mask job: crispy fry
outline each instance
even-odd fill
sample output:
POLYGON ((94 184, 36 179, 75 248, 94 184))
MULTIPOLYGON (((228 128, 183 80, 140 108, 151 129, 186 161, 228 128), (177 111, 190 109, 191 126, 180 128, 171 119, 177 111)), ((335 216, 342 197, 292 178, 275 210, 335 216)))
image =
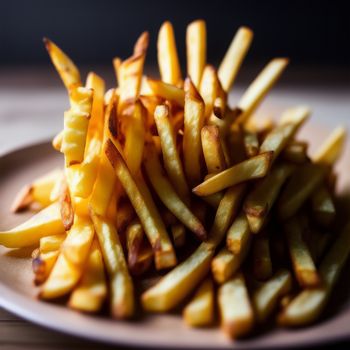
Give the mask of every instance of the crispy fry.
POLYGON ((244 213, 240 213, 237 217, 233 222, 229 229, 227 233, 226 241, 226 245, 229 250, 235 255, 239 254, 243 250, 246 245, 247 247, 247 242, 250 238, 250 231, 247 218, 244 213))
POLYGON ((158 62, 161 78, 165 83, 176 85, 181 83, 181 74, 180 65, 177 52, 175 40, 174 32, 172 24, 169 21, 165 21, 162 25, 159 31, 157 43, 157 48, 158 62))
POLYGON ((254 323, 254 315, 244 278, 242 274, 240 274, 225 283, 219 288, 218 295, 218 301, 221 318, 221 325, 225 333, 232 338, 238 338, 244 336, 252 330, 254 323))
POLYGON ((111 305, 111 313, 113 317, 120 319, 128 318, 133 316, 135 307, 133 283, 128 271, 122 247, 119 240, 118 234, 111 222, 96 215, 92 212, 92 218, 104 260, 109 277, 110 283, 111 305))
POLYGON ((192 190, 196 195, 200 196, 204 196, 209 195, 222 190, 228 187, 250 180, 263 177, 266 175, 269 169, 273 154, 272 152, 267 152, 256 156, 249 159, 231 167, 225 170, 210 178, 194 188, 192 190))
POLYGON ((242 123, 246 122, 259 105, 266 95, 272 88, 275 84, 288 64, 288 59, 284 58, 277 58, 270 61, 265 68, 264 68, 250 85, 244 94, 238 102, 238 106, 243 112, 239 117, 237 122, 242 123))
POLYGON ((245 57, 251 44, 253 37, 253 32, 249 28, 245 27, 240 27, 233 38, 229 47, 221 63, 219 68, 218 73, 219 78, 224 90, 228 92, 231 88, 234 82, 238 72, 245 57))
POLYGON ((37 257, 33 257, 32 264, 32 268, 34 275, 34 284, 37 285, 43 284, 50 274, 59 254, 59 250, 51 250, 53 251, 41 252, 37 257))
POLYGON ((256 132, 246 131, 248 130, 244 131, 244 135, 243 139, 245 151, 248 158, 251 157, 253 157, 257 155, 259 151, 259 144, 258 135, 256 132))
POLYGON ((56 251, 60 250, 61 246, 61 245, 64 241, 67 235, 63 234, 55 234, 57 235, 52 235, 44 237, 41 238, 39 247, 41 253, 44 253, 52 251, 56 251))
POLYGON ((174 266, 176 262, 174 251, 164 225, 157 211, 150 195, 145 196, 146 185, 140 188, 140 182, 136 183, 132 177, 120 153, 110 140, 108 140, 105 151, 107 156, 115 170, 116 174, 124 188, 140 219, 150 242, 155 253, 156 265, 158 269, 174 266))
POLYGON ((210 278, 206 278, 197 289, 196 293, 189 303, 186 306, 183 311, 183 316, 185 321, 189 326, 194 327, 200 327, 207 326, 213 323, 214 319, 214 292, 213 283, 210 278))
POLYGON ((201 135, 201 131, 204 121, 204 102, 193 84, 189 78, 187 78, 184 87, 186 93, 185 97, 184 118, 184 127, 183 146, 184 164, 185 172, 188 180, 191 185, 198 184, 201 180, 201 162, 202 154, 201 135))
POLYGON ((53 148, 58 151, 61 152, 61 149, 63 137, 63 133, 64 131, 62 130, 53 138, 52 143, 53 148))
POLYGON ((66 231, 69 231, 72 226, 74 222, 74 211, 73 207, 70 193, 67 182, 66 180, 63 180, 61 184, 60 194, 59 197, 58 201, 59 201, 61 217, 63 225, 66 231))
POLYGON ((264 235, 261 235, 254 238, 252 250, 253 269, 253 273, 256 279, 262 281, 266 280, 272 276, 272 264, 270 250, 270 241, 268 236, 264 235))
POLYGON ((219 79, 217 75, 216 69, 210 65, 206 65, 204 69, 199 90, 200 94, 204 100, 205 106, 205 112, 204 114, 206 119, 210 117, 210 116, 213 111, 214 103, 217 96, 217 92, 219 89, 219 83, 220 85, 219 79))
POLYGON ((160 98, 172 101, 179 105, 181 107, 183 107, 185 102, 185 92, 181 89, 177 87, 174 85, 166 83, 160 80, 155 80, 148 77, 147 76, 146 82, 153 94, 159 98, 160 98))
POLYGON ((127 248, 128 256, 128 265, 131 270, 137 262, 141 247, 144 235, 144 232, 141 224, 139 220, 137 219, 136 219, 127 226, 126 233, 127 248))
POLYGON ((312 212, 315 219, 318 224, 324 227, 328 227, 334 221, 336 213, 335 205, 333 199, 329 190, 325 185, 322 185, 316 189, 311 196, 312 212))
POLYGON ((203 70, 206 62, 206 26, 205 21, 201 20, 196 20, 191 23, 187 26, 186 37, 187 68, 187 72, 196 87, 199 88, 203 70))

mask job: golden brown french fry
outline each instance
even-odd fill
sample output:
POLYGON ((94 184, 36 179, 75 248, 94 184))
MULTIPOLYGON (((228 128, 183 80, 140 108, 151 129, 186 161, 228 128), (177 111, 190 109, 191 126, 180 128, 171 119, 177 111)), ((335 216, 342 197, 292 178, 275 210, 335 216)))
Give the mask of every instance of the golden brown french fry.
POLYGON ((52 251, 56 251, 60 250, 61 246, 61 245, 64 241, 67 235, 63 234, 55 234, 57 235, 52 235, 40 238, 40 242, 39 246, 41 254, 42 253, 44 253, 52 251))
POLYGON ((200 221, 197 219, 186 205, 176 193, 170 182, 165 175, 154 146, 148 144, 146 149, 144 165, 149 179, 155 191, 160 198, 162 202, 177 218, 181 222, 201 240, 205 240, 207 236, 206 230, 200 221))
POLYGON ((211 177, 191 190, 197 195, 200 196, 204 196, 212 194, 222 190, 226 188, 246 181, 264 177, 267 173, 270 167, 270 164, 273 156, 273 152, 267 152, 258 155, 240 163, 229 168, 211 177))
POLYGON ((192 22, 187 26, 186 37, 187 68, 187 73, 190 77, 197 88, 199 88, 203 70, 206 62, 206 26, 205 21, 201 20, 197 20, 192 22))
POLYGON ((264 283, 253 293, 252 300, 257 320, 259 323, 263 323, 272 313, 276 308, 279 300, 285 295, 289 293, 292 286, 292 279, 291 274, 288 270, 284 269, 279 269, 269 280, 264 283))
POLYGON ((232 338, 239 338, 244 336, 252 330, 254 323, 254 314, 243 275, 241 273, 220 286, 218 293, 218 301, 221 318, 221 325, 225 333, 232 338))
POLYGON ((263 179, 256 186, 249 194, 245 200, 244 205, 244 209, 249 223, 250 229, 252 233, 258 233, 261 229, 266 221, 268 215, 278 196, 283 185, 294 169, 292 165, 287 163, 281 163, 273 167, 269 174, 263 179))
POLYGON ((207 169, 209 174, 213 174, 218 173, 226 169, 226 162, 224 154, 222 148, 219 131, 219 127, 212 125, 207 125, 202 128, 201 133, 201 139, 204 157, 206 163, 207 169))
POLYGON ((52 143, 53 148, 58 151, 61 152, 61 149, 63 137, 63 130, 62 130, 53 138, 52 143))
POLYGON ((162 24, 162 25, 159 31, 157 43, 157 48, 158 62, 161 78, 165 83, 176 85, 181 83, 181 71, 176 46, 174 32, 172 24, 168 20, 162 24))
POLYGON ((349 255, 350 249, 350 225, 348 222, 340 234, 323 260, 320 266, 320 276, 323 282, 322 286, 318 288, 302 290, 287 306, 281 313, 278 318, 279 325, 288 326, 300 326, 312 323, 320 316, 324 309, 331 293, 338 279, 340 273, 349 255))
POLYGON ((26 185, 19 191, 14 200, 11 206, 11 212, 15 213, 23 210, 28 208, 33 204, 37 204, 41 207, 46 207, 52 203, 51 197, 51 193, 54 186, 57 181, 61 178, 62 174, 62 170, 57 168, 42 176, 34 180, 30 185, 26 185))
POLYGON ((56 261, 59 254, 59 250, 51 250, 53 251, 41 252, 35 257, 33 257, 32 264, 32 268, 34 275, 34 281, 35 285, 39 285, 43 283, 48 277, 56 261))
POLYGON ((173 239, 174 245, 176 247, 180 247, 184 246, 186 239, 186 230, 185 226, 181 223, 178 223, 171 226, 171 231, 173 239))
POLYGON ((64 179, 61 184, 60 194, 58 200, 60 207, 61 218, 65 231, 69 231, 71 228, 74 222, 74 210, 68 185, 66 180, 64 179))
POLYGON ((151 244, 155 254, 155 261, 157 269, 167 268, 176 265, 176 257, 171 243, 163 222, 160 217, 154 204, 151 195, 145 193, 146 189, 146 185, 141 187, 140 180, 136 183, 127 167, 123 158, 110 139, 109 141, 108 139, 105 150, 106 154, 113 167, 120 182, 124 188, 143 226, 147 236, 151 244))
POLYGON ((153 94, 159 98, 160 98, 172 101, 179 105, 181 107, 183 107, 185 102, 185 92, 180 88, 174 85, 166 83, 160 80, 155 80, 148 77, 147 76, 146 83, 148 84, 149 88, 153 93, 153 94))
POLYGON ((160 138, 163 157, 164 163, 165 168, 169 177, 179 196, 187 203, 189 203, 189 189, 187 184, 179 154, 177 150, 176 141, 173 127, 170 120, 169 107, 165 105, 160 105, 155 109, 154 118, 160 138))
POLYGON ((140 99, 143 105, 147 111, 147 130, 149 130, 152 135, 156 134, 156 128, 154 118, 154 114, 155 110, 158 105, 164 104, 164 100, 160 97, 156 96, 146 96, 140 95, 140 99))
POLYGON ((219 89, 219 83, 220 85, 219 79, 217 75, 216 69, 210 65, 206 65, 203 71, 201 82, 199 89, 200 94, 204 100, 205 106, 205 110, 204 114, 206 119, 209 118, 213 111, 214 103, 217 97, 217 92, 219 89))
POLYGON ((127 227, 133 220, 136 216, 135 210, 128 199, 122 197, 118 202, 116 210, 116 215, 113 221, 115 221, 115 224, 117 231, 121 233, 125 231, 127 227))
POLYGON ((308 159, 307 150, 308 145, 306 142, 296 141, 292 141, 285 147, 281 155, 284 160, 294 163, 299 164, 305 163, 308 159))
POLYGON ((345 142, 346 136, 346 129, 340 126, 333 130, 333 131, 316 152, 312 158, 315 163, 327 165, 333 165, 337 161, 341 154, 343 150, 345 142))
POLYGON ((253 273, 255 278, 260 281, 261 279, 262 281, 266 280, 272 276, 272 264, 270 250, 270 241, 268 236, 264 235, 259 235, 254 238, 252 250, 252 255, 253 273))
POLYGON ((246 122, 267 94, 272 88, 275 84, 288 64, 288 59, 284 58, 276 58, 271 60, 250 85, 241 98, 238 103, 238 107, 244 112, 238 118, 237 122, 242 123, 246 122))
POLYGON ((132 268, 130 267, 129 266, 130 273, 134 276, 139 276, 146 272, 151 266, 154 259, 154 254, 150 245, 147 241, 144 241, 142 245, 139 253, 137 257, 137 260, 132 268))
POLYGON ((144 31, 138 38, 134 46, 134 52, 133 50, 134 55, 142 54, 143 53, 147 51, 149 44, 149 33, 146 31, 144 31))
POLYGON ((0 232, 0 244, 9 248, 18 248, 37 245, 42 237, 57 234, 63 234, 65 230, 62 223, 60 212, 60 207, 58 203, 54 203, 34 215, 29 220, 10 230, 0 232))
POLYGON ((185 97, 184 116, 184 129, 183 144, 184 166, 185 172, 188 180, 191 185, 198 184, 201 180, 201 161, 202 155, 201 134, 201 130, 204 123, 204 102, 190 79, 186 78, 184 86, 184 89, 186 93, 185 97))
POLYGON ((244 213, 240 213, 235 220, 234 220, 227 233, 226 241, 226 245, 229 250, 236 255, 240 253, 246 245, 247 247, 247 242, 250 238, 251 233, 250 232, 248 221, 244 213))
POLYGON ((86 312, 98 312, 102 307, 107 295, 107 287, 104 269, 104 265, 100 248, 97 239, 95 239, 92 244, 83 274, 78 284, 74 289, 69 299, 68 304, 71 308, 86 312))
POLYGON ((334 220, 336 215, 336 211, 334 202, 331 193, 325 185, 321 185, 315 190, 311 196, 312 213, 315 220, 318 224, 324 227, 328 227, 334 220))
POLYGON ((113 224, 109 221, 99 216, 92 212, 91 215, 101 249, 105 265, 109 276, 110 286, 111 310, 112 316, 116 318, 121 319, 132 317, 134 313, 135 306, 133 282, 129 274, 122 247, 119 240, 118 234, 115 229, 113 224))
POLYGON ((201 283, 196 292, 196 293, 189 303, 186 306, 183 311, 183 316, 184 320, 189 326, 194 327, 202 327, 207 326, 212 324, 214 320, 214 291, 213 284, 212 280, 208 277, 201 283))
POLYGON ((283 220, 285 220, 293 216, 322 182, 326 176, 327 170, 324 166, 316 164, 308 163, 309 164, 302 165, 294 172, 283 191, 279 199, 278 206, 279 217, 283 220))
POLYGON ((52 62, 60 76, 62 80, 68 91, 71 89, 82 85, 79 70, 70 58, 54 43, 50 40, 44 37, 44 43, 52 62))
POLYGON ((64 153, 66 166, 68 167, 74 164, 79 164, 83 161, 85 152, 86 138, 88 130, 89 120, 91 115, 93 95, 93 90, 83 87, 79 87, 71 90, 70 93, 71 108, 64 113, 64 129, 61 150, 64 153))
POLYGON ((138 258, 143 240, 144 236, 144 232, 141 224, 139 220, 137 219, 130 223, 126 229, 126 237, 128 257, 128 265, 130 269, 131 270, 132 270, 138 259, 138 258))
POLYGON ((245 151, 248 158, 251 157, 256 156, 259 152, 259 145, 258 134, 255 132, 253 132, 245 130, 243 139, 245 151))
POLYGON ((314 263, 312 259, 310 251, 306 243, 303 238, 303 234, 301 225, 298 217, 294 217, 286 222, 284 226, 284 230, 286 234, 288 244, 289 252, 292 263, 295 276, 299 284, 303 287, 310 287, 308 288, 317 287, 320 283, 320 278, 314 263))
POLYGON ((246 27, 240 27, 233 38, 229 47, 221 63, 218 71, 218 75, 221 83, 225 91, 228 92, 231 88, 234 82, 238 72, 245 57, 251 44, 253 37, 253 31, 246 27))
POLYGON ((165 312, 173 308, 186 298, 196 286, 205 276, 209 272, 211 260, 215 252, 215 248, 221 243, 231 222, 236 214, 245 190, 245 185, 239 185, 231 188, 227 190, 217 210, 214 221, 209 236, 209 241, 201 243, 199 247, 193 252, 191 256, 177 266, 160 280, 157 284, 144 292, 142 296, 142 304, 144 309, 153 312, 165 312))

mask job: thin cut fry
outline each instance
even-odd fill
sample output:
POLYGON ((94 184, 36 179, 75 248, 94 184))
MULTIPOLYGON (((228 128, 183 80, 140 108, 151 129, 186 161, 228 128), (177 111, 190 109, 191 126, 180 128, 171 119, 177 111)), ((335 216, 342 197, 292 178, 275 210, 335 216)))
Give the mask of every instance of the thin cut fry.
POLYGON ((204 100, 205 106, 205 118, 208 119, 213 111, 215 101, 217 97, 217 92, 219 89, 219 85, 220 83, 217 74, 216 69, 210 65, 206 65, 204 69, 199 90, 200 94, 204 100))
POLYGON ((334 202, 330 192, 326 186, 322 185, 315 190, 311 197, 312 213, 315 220, 318 224, 324 227, 328 227, 334 220, 336 215, 336 211, 334 202))
POLYGON ((185 92, 181 89, 174 85, 166 83, 160 80, 155 80, 147 77, 146 81, 149 87, 155 96, 168 100, 172 101, 176 103, 181 107, 183 107, 185 102, 185 92))
POLYGON ((52 251, 58 251, 61 247, 61 245, 64 241, 67 235, 63 234, 58 234, 56 235, 52 235, 44 237, 41 238, 39 247, 41 253, 44 253, 52 251))
POLYGON ((229 250, 234 254, 239 254, 247 244, 246 242, 250 239, 250 231, 247 219, 244 213, 240 213, 237 217, 233 222, 231 226, 228 231, 226 239, 226 245, 229 250))
POLYGON ((186 239, 186 230, 185 226, 181 223, 178 223, 171 226, 171 231, 174 244, 175 247, 180 247, 184 246, 186 239))
POLYGON ((243 140, 246 154, 248 158, 251 157, 255 156, 258 154, 259 150, 259 142, 257 133, 249 131, 244 131, 244 135, 243 140))

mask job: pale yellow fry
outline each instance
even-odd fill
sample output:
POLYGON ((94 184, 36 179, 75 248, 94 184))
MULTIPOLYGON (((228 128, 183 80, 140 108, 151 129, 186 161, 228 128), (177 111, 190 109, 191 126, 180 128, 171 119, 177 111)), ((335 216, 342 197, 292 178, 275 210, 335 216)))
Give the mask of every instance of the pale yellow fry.
POLYGON ((335 129, 332 132, 328 137, 322 144, 313 156, 312 158, 314 162, 321 164, 328 165, 332 165, 338 160, 342 153, 345 144, 346 136, 346 131, 345 127, 340 126, 335 129))
POLYGON ((216 213, 213 225, 211 229, 208 242, 202 242, 192 255, 162 278, 157 284, 142 294, 142 305, 145 310, 156 312, 165 312, 175 307, 188 296, 195 287, 205 276, 209 272, 211 260, 215 252, 215 248, 221 243, 231 222, 236 214, 242 197, 244 192, 244 186, 236 186, 226 191, 224 198, 222 200, 216 213))
POLYGON ((219 89, 219 85, 220 83, 217 74, 216 69, 210 65, 206 65, 204 69, 199 90, 200 94, 204 100, 205 106, 205 118, 209 118, 213 111, 214 104, 217 97, 217 93, 219 89))
POLYGON ((256 156, 235 165, 211 177, 196 187, 192 190, 196 195, 200 196, 204 196, 212 194, 222 190, 226 188, 246 181, 264 177, 268 172, 273 154, 273 152, 268 152, 256 156))
POLYGON ((71 294, 68 304, 71 308, 86 312, 98 312, 102 307, 107 295, 107 287, 104 269, 104 265, 100 248, 97 240, 95 239, 91 247, 84 271, 80 281, 71 294))
POLYGON ((34 275, 34 283, 37 285, 41 284, 47 279, 51 272, 59 254, 59 250, 51 250, 53 251, 42 252, 37 256, 33 258, 32 263, 32 267, 34 275))
POLYGON ((44 37, 44 43, 52 61, 52 62, 60 76, 62 80, 68 91, 73 88, 82 85, 79 70, 70 58, 54 43, 50 40, 44 37))
POLYGON ((53 138, 52 143, 53 148, 58 151, 61 152, 61 149, 63 137, 63 130, 62 130, 53 138))
POLYGON ((198 184, 201 180, 201 163, 202 155, 201 132, 204 122, 204 103, 197 90, 189 78, 186 79, 184 88, 186 93, 185 97, 184 118, 183 154, 184 158, 184 167, 187 178, 191 186, 198 184))
POLYGON ((183 107, 185 102, 185 92, 180 88, 174 85, 166 83, 160 80, 155 80, 147 77, 146 82, 149 88, 153 94, 154 95, 161 98, 172 101, 176 103, 181 107, 183 107))
POLYGON ((207 236, 206 231, 202 224, 193 214, 187 206, 180 198, 175 191, 170 182, 165 175, 158 156, 155 149, 151 144, 146 148, 144 165, 149 179, 155 191, 160 198, 162 202, 177 218, 181 222, 201 240, 205 240, 207 236))
POLYGON ((186 203, 189 203, 189 190, 184 173, 184 171, 180 157, 177 148, 175 136, 173 128, 170 120, 169 107, 165 105, 160 105, 155 108, 154 118, 160 138, 162 153, 163 155, 164 165, 168 175, 178 194, 186 203))
POLYGON ((180 65, 177 52, 174 32, 172 24, 168 20, 162 24, 158 34, 157 47, 158 62, 161 78, 165 83, 176 85, 181 82, 181 72, 180 65))
POLYGON ((288 245, 289 252, 292 263, 295 276, 299 284, 303 287, 310 287, 310 288, 318 286, 320 283, 320 278, 313 260, 309 249, 306 243, 303 238, 303 231, 298 218, 297 217, 291 219, 286 222, 284 226, 284 230, 286 234, 288 245))
POLYGON ((338 279, 340 273, 349 255, 350 249, 350 225, 348 222, 347 224, 340 234, 322 262, 319 269, 321 278, 323 282, 323 286, 315 289, 307 289, 300 292, 287 306, 281 313, 278 318, 279 324, 286 326, 302 326, 314 322, 321 314, 338 279))
POLYGON ((273 160, 275 160, 291 139, 303 123, 306 121, 310 114, 310 110, 306 107, 300 106, 285 111, 282 115, 281 120, 281 124, 272 130, 265 138, 263 142, 260 147, 260 154, 268 151, 274 151, 273 160))
POLYGON ((283 185, 294 169, 294 167, 287 163, 282 163, 275 166, 265 178, 259 183, 256 186, 249 194, 245 200, 244 204, 244 208, 252 233, 258 233, 261 229, 266 221, 267 217, 279 194, 283 185))
POLYGON ((64 130, 61 149, 65 156, 65 162, 67 167, 74 164, 78 164, 82 162, 84 158, 87 133, 88 131, 89 120, 91 115, 93 95, 93 91, 90 89, 82 87, 78 87, 70 91, 71 108, 64 113, 64 130))
POLYGON ((281 219, 285 220, 293 216, 301 207, 314 191, 321 183, 327 174, 327 169, 320 165, 310 163, 301 166, 294 172, 283 191, 279 199, 278 206, 278 212, 281 219))
POLYGON ((39 248, 41 253, 47 253, 45 252, 55 251, 59 250, 67 235, 63 234, 58 234, 56 235, 52 235, 44 237, 43 236, 40 240, 39 248))
POLYGON ((192 22, 187 26, 186 37, 187 68, 187 73, 190 77, 197 88, 199 88, 203 70, 206 62, 206 25, 204 20, 197 20, 192 22))
POLYGON ((242 123, 248 120, 248 119, 256 109, 262 101, 267 94, 272 88, 275 84, 288 64, 288 59, 284 58, 276 58, 269 62, 267 66, 264 68, 250 85, 241 98, 238 103, 238 107, 244 112, 239 116, 238 122, 242 123))
POLYGON ((200 285, 197 290, 196 293, 189 303, 186 306, 183 311, 183 316, 184 320, 189 326, 194 327, 202 327, 207 326, 213 323, 214 319, 214 292, 213 283, 210 278, 206 278, 200 285))
POLYGON ((140 178, 135 182, 120 153, 110 140, 108 140, 105 150, 107 156, 113 167, 120 182, 124 188, 145 230, 147 236, 155 253, 155 258, 156 266, 158 269, 170 267, 176 265, 176 259, 174 251, 163 222, 155 206, 151 196, 146 186, 140 178))
POLYGON ((0 232, 0 245, 10 248, 20 248, 28 246, 37 245, 42 237, 57 234, 63 234, 65 231, 62 223, 59 204, 56 202, 42 210, 30 218, 29 220, 10 230, 0 232))
POLYGON ((135 307, 134 292, 133 283, 128 271, 127 264, 124 255, 122 246, 119 240, 119 237, 113 224, 109 221, 99 216, 92 213, 92 218, 102 253, 104 262, 109 276, 110 286, 111 310, 112 316, 121 319, 133 316, 135 307))
POLYGON ((225 333, 232 338, 238 338, 244 336, 252 330, 254 323, 254 314, 243 275, 239 274, 225 283, 219 288, 218 295, 218 302, 221 319, 221 325, 225 333))
POLYGON ((201 139, 203 152, 205 161, 207 168, 209 174, 213 174, 218 173, 226 169, 226 162, 224 154, 222 147, 219 130, 218 126, 211 125, 207 125, 202 128, 201 133, 201 139))
POLYGON ((291 274, 288 270, 284 269, 280 269, 267 281, 264 283, 253 293, 252 300, 254 307, 256 317, 259 323, 263 323, 272 313, 276 308, 280 299, 289 292, 292 286, 292 279, 291 274))
POLYGON ((240 253, 247 244, 246 242, 250 239, 250 235, 251 235, 249 227, 248 221, 245 214, 241 212, 233 222, 229 229, 227 233, 226 242, 227 247, 232 253, 236 255, 240 253))
POLYGON ((264 281, 271 277, 273 272, 272 269, 272 265, 270 249, 270 241, 268 236, 263 235, 263 236, 256 236, 253 242, 252 253, 253 274, 255 278, 260 281, 264 281))
POLYGON ((224 90, 228 92, 231 88, 234 82, 238 72, 247 53, 251 44, 253 37, 253 31, 246 27, 240 27, 233 38, 229 47, 221 63, 219 68, 218 73, 219 78, 224 90))

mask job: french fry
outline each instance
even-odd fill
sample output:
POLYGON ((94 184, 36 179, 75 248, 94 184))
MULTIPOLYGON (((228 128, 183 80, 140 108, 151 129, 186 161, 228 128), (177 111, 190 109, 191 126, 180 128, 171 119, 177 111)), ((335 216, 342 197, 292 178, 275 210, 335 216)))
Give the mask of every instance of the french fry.
POLYGON ((245 151, 248 158, 256 156, 259 152, 259 142, 257 133, 249 131, 244 131, 244 135, 243 139, 245 151))
POLYGON ((40 177, 35 180, 29 185, 24 186, 18 193, 15 198, 11 206, 11 212, 15 213, 26 209, 35 203, 39 204, 42 208, 46 207, 52 203, 51 196, 51 192, 57 180, 61 178, 62 174, 62 169, 55 169, 40 177))
POLYGON ((174 131, 170 119, 169 110, 168 106, 164 105, 160 105, 155 109, 154 118, 160 138, 163 157, 164 163, 165 168, 169 177, 179 196, 187 203, 189 203, 189 190, 184 173, 184 171, 176 145, 176 141, 174 131))
POLYGON ((65 229, 65 231, 69 231, 72 226, 74 222, 74 211, 70 193, 68 186, 67 181, 64 179, 61 184, 60 194, 59 197, 58 201, 59 201, 61 217, 63 225, 65 229))
POLYGON ((242 123, 246 122, 253 113, 264 98, 267 94, 272 88, 280 77, 282 73, 286 67, 288 63, 288 59, 284 58, 276 58, 271 60, 250 85, 241 98, 238 103, 238 107, 244 112, 238 118, 237 122, 242 123))
POLYGON ((282 152, 281 157, 285 160, 293 163, 300 164, 307 162, 308 158, 307 152, 307 148, 308 146, 306 142, 301 142, 295 141, 289 143, 282 152))
POLYGON ((192 190, 196 195, 200 196, 204 196, 212 194, 222 190, 226 188, 246 181, 264 177, 267 173, 269 169, 273 154, 272 152, 266 152, 268 153, 263 153, 249 159, 231 167, 225 170, 206 180, 202 183, 197 186, 192 190))
POLYGON ((117 207, 116 216, 114 220, 115 222, 116 228, 118 232, 124 232, 127 228, 127 227, 133 220, 136 216, 135 210, 128 199, 126 200, 122 196, 122 200, 119 200, 117 207))
POLYGON ((218 291, 218 302, 221 318, 221 325, 225 333, 231 338, 239 338, 246 335, 252 330, 254 323, 254 314, 243 275, 240 274, 221 285, 218 291))
POLYGON ((268 236, 264 235, 260 235, 255 237, 253 242, 252 249, 252 256, 253 272, 254 276, 257 280, 262 281, 266 280, 272 276, 272 264, 270 250, 270 241, 268 236))
POLYGON ((253 293, 252 300, 257 320, 259 323, 263 323, 272 313, 276 308, 279 300, 288 293, 290 292, 292 285, 292 279, 291 274, 288 270, 284 269, 279 269, 271 278, 264 283, 253 293))
POLYGON ((86 139, 89 121, 91 114, 92 107, 93 91, 90 89, 81 87, 70 90, 71 109, 64 113, 64 130, 61 149, 62 153, 64 153, 66 166, 68 167, 74 164, 80 164, 84 158, 86 139))
POLYGON ((146 82, 153 94, 159 98, 160 98, 172 101, 179 105, 181 107, 183 107, 185 102, 185 92, 181 89, 174 85, 166 83, 160 80, 155 80, 148 77, 147 76, 146 82))
POLYGON ((266 219, 281 190, 282 186, 291 174, 294 169, 293 166, 287 163, 281 163, 272 168, 269 174, 263 179, 256 186, 249 194, 245 200, 243 207, 247 217, 250 229, 252 233, 258 233, 261 229, 266 221, 266 219))
POLYGON ((207 326, 212 324, 214 320, 214 292, 213 283, 210 278, 206 278, 200 285, 194 296, 191 300, 186 306, 183 311, 183 316, 186 323, 187 324, 192 327, 202 327, 207 326))
POLYGON ((111 313, 113 317, 120 319, 129 318, 133 316, 135 307, 133 283, 128 271, 127 266, 122 247, 120 243, 118 235, 112 223, 96 215, 92 211, 91 215, 101 249, 107 272, 109 276, 110 285, 111 313))
POLYGON ((161 78, 165 83, 176 85, 181 83, 181 74, 180 65, 177 52, 175 40, 174 32, 172 24, 168 21, 165 21, 162 25, 159 31, 157 43, 157 48, 158 62, 161 78))
POLYGON ((52 235, 44 237, 43 236, 40 240, 39 248, 41 253, 45 253, 53 251, 58 251, 61 247, 61 245, 64 241, 67 235, 63 234, 55 234, 57 235, 52 235))
POLYGON ((34 283, 35 285, 39 285, 45 282, 51 272, 59 254, 59 250, 51 250, 53 251, 41 252, 37 257, 33 257, 32 264, 32 268, 34 275, 34 283))
POLYGON ((244 213, 240 213, 235 220, 234 220, 227 233, 226 241, 226 245, 229 250, 235 255, 239 254, 243 250, 246 245, 247 247, 247 242, 250 238, 251 233, 250 232, 248 221, 244 213))
POLYGON ((128 253, 128 265, 131 271, 135 264, 136 264, 141 247, 143 241, 144 233, 142 226, 139 220, 135 220, 129 224, 126 230, 127 251, 128 253))
POLYGON ((340 126, 333 130, 333 131, 316 152, 312 158, 313 162, 326 165, 333 165, 337 161, 341 154, 345 143, 346 133, 346 129, 340 126))
POLYGON ((200 94, 204 100, 205 106, 205 111, 204 115, 207 120, 209 118, 213 111, 215 101, 218 96, 217 92, 220 88, 220 84, 219 79, 217 75, 216 69, 210 65, 206 65, 203 71, 201 82, 199 89, 200 94))
POLYGON ((206 62, 206 26, 205 21, 201 20, 196 20, 191 23, 187 26, 186 37, 187 68, 187 74, 189 75, 197 89, 199 88, 203 70, 206 62))
POLYGON ((0 232, 0 244, 9 248, 20 248, 38 244, 42 237, 57 234, 64 234, 65 230, 61 219, 59 203, 54 203, 43 209, 25 222, 10 230, 0 232))
POLYGON ((132 177, 120 153, 110 140, 108 140, 105 150, 106 154, 114 169, 131 202, 132 203, 155 253, 155 260, 157 269, 167 268, 176 265, 176 258, 170 240, 163 223, 157 211, 150 195, 145 198, 145 186, 140 187, 140 182, 136 183, 132 177))
POLYGON ((163 203, 177 218, 181 222, 201 240, 206 240, 207 234, 202 224, 193 214, 183 201, 179 198, 168 179, 165 175, 154 147, 149 144, 145 153, 145 158, 144 165, 149 179, 155 191, 163 203))
POLYGON ((101 308, 107 296, 107 287, 101 251, 97 240, 95 239, 92 244, 86 264, 84 272, 81 279, 78 284, 74 289, 69 299, 68 304, 71 308, 86 312, 98 312, 101 308))
POLYGON ((144 241, 142 245, 136 261, 134 265, 131 267, 129 267, 130 273, 134 276, 139 276, 146 272, 151 266, 154 259, 154 254, 150 245, 147 241, 144 241))
POLYGON ((70 58, 54 43, 50 39, 44 38, 43 40, 52 62, 60 76, 64 84, 68 91, 74 88, 82 85, 79 70, 70 58))
POLYGON ((224 195, 223 191, 219 192, 217 192, 211 195, 206 196, 202 197, 201 198, 207 203, 214 208, 216 208, 219 206, 220 202, 224 195))
POLYGON ((207 168, 209 174, 213 174, 218 173, 226 169, 226 162, 224 154, 222 148, 219 131, 219 127, 212 125, 207 125, 202 128, 201 133, 201 139, 204 157, 207 168))
POLYGON ((349 255, 350 249, 350 226, 349 222, 342 231, 323 260, 320 266, 320 276, 323 282, 323 286, 313 289, 302 290, 287 306, 279 315, 278 320, 279 324, 286 326, 300 326, 309 324, 315 321, 322 313, 332 291, 338 279, 340 273, 349 255))
POLYGON ((295 276, 299 284, 303 287, 310 287, 308 288, 317 287, 320 283, 320 278, 313 261, 308 247, 302 236, 302 229, 299 221, 297 217, 289 220, 285 223, 284 228, 286 235, 288 244, 289 252, 292 263, 295 276))
POLYGON ((184 87, 186 93, 185 97, 184 116, 184 129, 183 144, 184 166, 185 172, 188 180, 191 185, 198 184, 201 180, 201 160, 202 154, 201 135, 201 131, 204 121, 204 102, 193 84, 189 78, 187 78, 184 87))
POLYGON ((174 245, 176 247, 180 247, 184 246, 186 239, 186 230, 185 226, 181 223, 178 223, 171 226, 171 231, 173 239, 174 245))
POLYGON ((63 130, 62 130, 53 138, 52 143, 53 148, 58 151, 61 152, 61 149, 63 137, 63 130))
POLYGON ((156 127, 154 119, 154 114, 155 110, 158 105, 164 104, 164 99, 161 98, 157 96, 145 96, 141 95, 139 98, 145 108, 147 112, 147 116, 146 120, 147 128, 152 135, 156 135, 156 127))
POLYGON ((322 185, 316 189, 311 196, 312 213, 315 220, 318 224, 324 227, 328 227, 334 221, 336 213, 335 205, 333 199, 329 190, 325 185, 322 185))
POLYGON ((278 203, 278 208, 279 216, 283 221, 293 216, 322 182, 327 173, 327 169, 321 165, 309 163, 301 166, 294 173, 289 180, 280 197, 278 203))
POLYGON ((249 28, 245 27, 240 27, 233 38, 229 47, 221 63, 218 71, 218 75, 221 83, 225 91, 228 92, 231 88, 234 82, 238 72, 251 44, 253 37, 253 32, 249 28))

